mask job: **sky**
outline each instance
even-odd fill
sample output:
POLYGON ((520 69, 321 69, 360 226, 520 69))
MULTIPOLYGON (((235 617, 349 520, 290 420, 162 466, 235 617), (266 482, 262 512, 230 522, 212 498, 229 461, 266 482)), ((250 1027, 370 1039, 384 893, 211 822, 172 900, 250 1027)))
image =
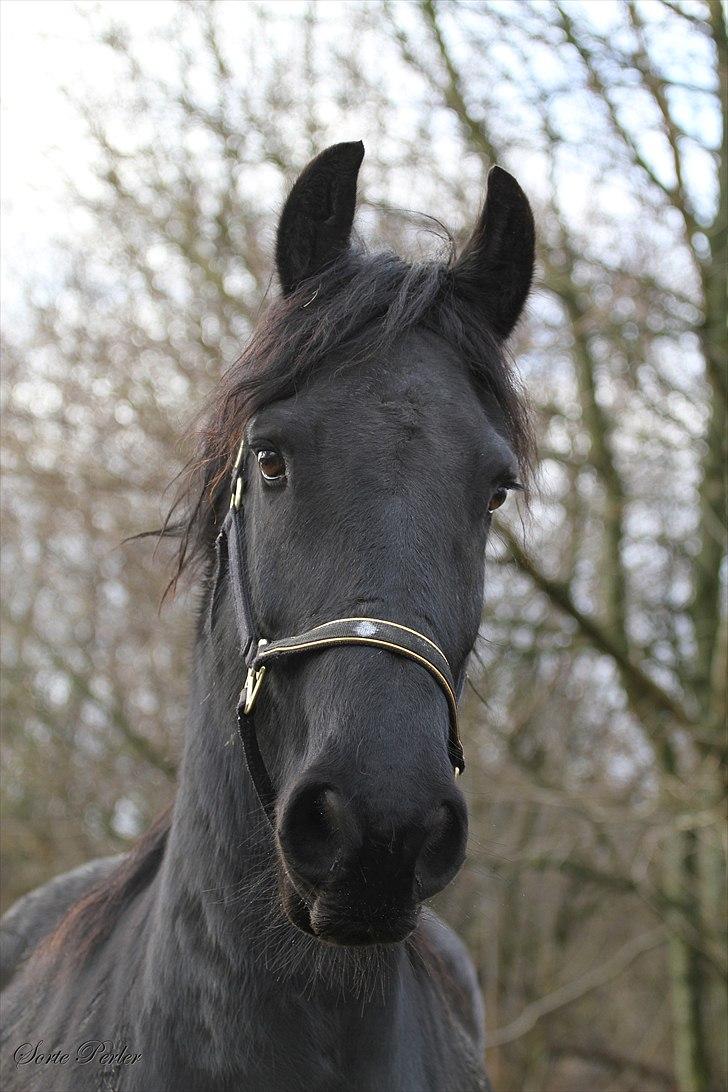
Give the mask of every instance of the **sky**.
MULTIPOLYGON (((67 206, 67 179, 82 190, 90 177, 90 147, 80 118, 64 89, 75 91, 88 86, 100 91, 113 91, 113 70, 107 65, 105 51, 95 42, 89 16, 100 8, 123 25, 132 26, 143 42, 145 29, 169 23, 177 6, 172 0, 0 0, 0 197, 3 223, 0 263, 6 321, 22 303, 27 283, 42 283, 54 278, 57 250, 49 244, 55 236, 67 234, 80 210, 67 206)), ((589 0, 588 11, 595 24, 608 23, 615 13, 614 0, 589 0)), ((706 144, 714 142, 714 119, 708 109, 702 116, 694 115, 694 97, 690 99, 691 124, 703 129, 706 144)), ((567 205, 576 211, 589 195, 576 175, 563 184, 574 185, 567 205)), ((276 13, 298 12, 305 7, 303 0, 275 0, 276 13)), ((245 5, 235 3, 225 8, 226 17, 244 18, 245 5)), ((667 41, 663 47, 680 63, 680 43, 667 41)), ((693 173, 697 191, 702 177, 709 178, 698 160, 693 173)), ((701 71, 693 71, 692 82, 700 82, 701 71)), ((659 161, 659 149, 645 149, 659 161)), ((612 198, 618 203, 624 199, 615 191, 612 198)), ((705 193, 706 205, 711 205, 711 193, 705 193)))
MULTIPOLYGON (((69 211, 65 206, 64 193, 66 178, 80 185, 89 177, 88 146, 81 121, 64 91, 78 79, 89 80, 95 84, 108 80, 109 74, 102 62, 101 50, 95 49, 83 11, 93 11, 97 4, 70 0, 2 0, 0 7, 0 197, 3 225, 1 256, 5 304, 12 309, 24 270, 34 269, 41 277, 52 256, 47 244, 56 223, 62 224, 69 211)), ((135 22, 156 20, 170 4, 137 0, 111 0, 106 7, 118 10, 119 18, 126 19, 132 6, 135 22)))
MULTIPOLYGON (((25 289, 26 276, 34 280, 53 276, 54 251, 48 244, 57 227, 64 231, 74 210, 66 207, 66 180, 83 189, 90 176, 89 146, 81 119, 65 92, 89 85, 100 91, 113 90, 113 73, 106 62, 106 54, 95 40, 88 17, 101 9, 123 25, 131 25, 143 41, 145 30, 167 24, 173 15, 177 0, 0 0, 0 208, 2 215, 2 242, 0 259, 5 317, 11 316, 25 289)), ((305 7, 303 0, 275 0, 277 12, 287 9, 293 13, 305 7)), ((234 4, 236 21, 244 14, 244 6, 234 4)))

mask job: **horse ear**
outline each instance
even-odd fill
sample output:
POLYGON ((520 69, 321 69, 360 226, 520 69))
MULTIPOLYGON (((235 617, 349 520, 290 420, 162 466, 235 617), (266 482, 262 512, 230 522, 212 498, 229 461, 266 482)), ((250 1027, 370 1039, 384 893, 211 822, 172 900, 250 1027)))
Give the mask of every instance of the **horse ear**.
POLYGON ((277 233, 276 258, 279 277, 284 294, 292 292, 305 280, 319 271, 347 247, 355 211, 357 176, 364 154, 363 142, 338 143, 328 148, 311 161, 296 181, 282 211, 277 233))
POLYGON ((497 165, 489 171, 485 203, 477 224, 454 267, 455 282, 458 289, 484 310, 495 332, 504 340, 511 333, 523 308, 530 289, 534 267, 535 242, 534 221, 528 200, 514 177, 497 165))

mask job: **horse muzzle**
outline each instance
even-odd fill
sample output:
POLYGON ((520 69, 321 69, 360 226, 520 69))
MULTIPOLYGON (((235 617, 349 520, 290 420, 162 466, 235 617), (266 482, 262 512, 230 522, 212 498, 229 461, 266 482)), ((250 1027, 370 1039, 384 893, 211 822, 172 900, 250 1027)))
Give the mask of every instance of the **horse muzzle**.
POLYGON ((464 803, 457 789, 435 807, 419 815, 411 810, 399 815, 389 808, 386 826, 373 820, 361 803, 346 797, 331 785, 309 780, 291 793, 282 810, 277 832, 281 897, 286 914, 297 927, 325 942, 344 945, 383 944, 402 941, 415 929, 420 902, 441 890, 456 873, 464 859, 467 821, 464 803))

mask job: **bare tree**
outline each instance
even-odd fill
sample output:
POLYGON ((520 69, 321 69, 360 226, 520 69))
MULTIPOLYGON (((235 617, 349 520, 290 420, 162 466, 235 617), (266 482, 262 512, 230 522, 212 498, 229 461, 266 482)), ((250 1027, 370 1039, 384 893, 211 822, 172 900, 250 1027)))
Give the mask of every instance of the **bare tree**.
POLYGON ((73 238, 59 231, 59 287, 50 294, 30 281, 27 319, 6 331, 4 582, 6 775, 3 784, 9 898, 65 866, 127 842, 171 793, 184 709, 192 596, 156 613, 166 574, 146 546, 119 546, 125 537, 160 521, 159 497, 184 462, 183 434, 193 412, 244 341, 270 285, 272 223, 289 177, 325 143, 362 135, 368 148, 360 230, 417 257, 438 244, 423 208, 461 232, 472 222, 486 168, 496 160, 514 170, 535 202, 540 236, 540 287, 515 346, 538 419, 542 473, 530 509, 501 520, 487 575, 486 604, 465 711, 471 756, 467 789, 472 819, 470 862, 441 907, 467 938, 482 975, 496 1088, 671 1088, 701 1092, 726 1087, 724 763, 726 616, 720 573, 725 553, 725 443, 726 148, 720 105, 726 96, 728 41, 719 2, 511 4, 417 0, 409 4, 310 5, 301 9, 192 3, 175 7, 150 48, 127 22, 93 15, 90 33, 117 75, 117 94, 101 101, 90 87, 78 95, 95 171, 94 183, 70 198, 87 226, 73 238))

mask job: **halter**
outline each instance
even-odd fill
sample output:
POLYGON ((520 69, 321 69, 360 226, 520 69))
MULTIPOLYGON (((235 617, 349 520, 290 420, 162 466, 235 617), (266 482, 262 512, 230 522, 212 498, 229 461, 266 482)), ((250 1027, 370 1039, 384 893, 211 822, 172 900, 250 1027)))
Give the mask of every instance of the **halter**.
POLYGON ((248 672, 237 704, 237 722, 248 770, 259 800, 270 823, 274 824, 275 791, 258 745, 253 712, 266 672, 277 664, 296 656, 332 647, 371 646, 413 660, 429 672, 441 688, 448 702, 449 718, 448 754, 457 778, 465 768, 462 745, 459 738, 457 702, 465 679, 464 670, 455 683, 448 660, 439 646, 419 631, 392 621, 367 617, 347 617, 331 620, 297 635, 271 640, 259 636, 254 617, 247 573, 243 500, 245 485, 245 439, 242 439, 232 473, 230 506, 216 541, 217 570, 210 611, 214 617, 218 591, 225 568, 230 576, 238 636, 248 672))

